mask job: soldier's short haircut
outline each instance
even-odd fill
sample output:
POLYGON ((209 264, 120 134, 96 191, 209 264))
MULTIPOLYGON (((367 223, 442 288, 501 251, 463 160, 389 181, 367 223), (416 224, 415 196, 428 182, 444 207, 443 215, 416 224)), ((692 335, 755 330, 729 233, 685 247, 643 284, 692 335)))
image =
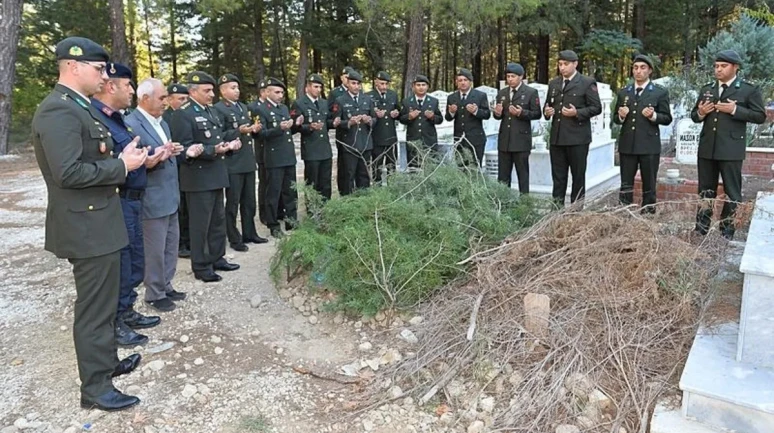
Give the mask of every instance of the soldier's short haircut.
POLYGON ((161 80, 154 78, 146 78, 139 83, 137 87, 136 94, 138 99, 142 98, 146 95, 152 97, 157 89, 161 88, 162 90, 164 87, 163 83, 161 80))
POLYGON ((189 92, 194 91, 196 91, 200 85, 198 84, 191 83, 187 85, 189 92))

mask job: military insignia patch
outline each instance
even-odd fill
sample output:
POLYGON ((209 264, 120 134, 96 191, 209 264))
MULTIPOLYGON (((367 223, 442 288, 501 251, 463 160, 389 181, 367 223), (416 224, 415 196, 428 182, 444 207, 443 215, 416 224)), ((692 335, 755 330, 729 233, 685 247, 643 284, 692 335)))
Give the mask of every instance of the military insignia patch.
POLYGON ((233 122, 233 128, 236 129, 238 128, 238 122, 233 122))
POLYGON ((208 130, 207 129, 204 133, 204 136, 207 138, 211 138, 211 132, 208 130))
POLYGON ((172 89, 173 92, 177 92, 177 87, 175 86, 173 86, 172 89))
POLYGON ((226 82, 228 78, 226 78, 228 77, 224 75, 225 76, 222 76, 221 80, 224 84, 226 82))
POLYGON ((197 75, 195 75, 190 79, 194 82, 199 82, 200 80, 199 76, 197 75))
POLYGON ((107 149, 106 143, 104 142, 100 142, 99 145, 99 149, 100 153, 106 153, 107 149))
POLYGON ((83 55, 83 51, 82 50, 79 46, 75 45, 69 48, 69 55, 74 56, 81 56, 83 55))
POLYGON ((112 63, 111 66, 110 72, 111 74, 115 74, 116 72, 115 63, 112 63))

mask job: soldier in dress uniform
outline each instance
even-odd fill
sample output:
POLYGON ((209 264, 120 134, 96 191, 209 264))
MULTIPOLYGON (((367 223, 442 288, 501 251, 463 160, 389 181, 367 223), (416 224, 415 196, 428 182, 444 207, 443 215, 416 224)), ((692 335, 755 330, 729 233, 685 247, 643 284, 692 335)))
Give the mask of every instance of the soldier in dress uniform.
POLYGON ((259 219, 261 223, 266 224, 265 207, 266 188, 267 182, 264 155, 264 142, 259 131, 264 127, 261 121, 260 110, 264 109, 266 102, 266 80, 261 80, 259 84, 259 95, 258 99, 250 103, 248 107, 254 126, 254 131, 252 134, 254 142, 254 151, 256 160, 258 176, 258 189, 257 198, 259 219))
MULTIPOLYGON (((142 225, 142 201, 147 183, 147 169, 153 169, 157 164, 162 163, 172 155, 163 148, 150 150, 145 165, 129 172, 124 184, 120 186, 119 195, 129 242, 127 246, 121 249, 120 289, 116 320, 115 336, 118 346, 132 347, 148 343, 148 337, 133 330, 155 327, 161 322, 159 316, 144 316, 133 309, 137 296, 136 288, 143 282, 145 268, 144 243, 142 225)), ((132 72, 127 66, 117 63, 107 63, 108 79, 101 91, 93 96, 91 103, 97 109, 102 123, 106 125, 112 136, 114 144, 114 155, 119 155, 127 145, 133 142, 137 134, 126 125, 124 116, 119 112, 131 104, 134 90, 130 83, 132 72)))
POLYGON ((382 171, 391 172, 395 170, 397 155, 398 142, 396 128, 400 111, 399 101, 397 93, 389 87, 391 80, 390 75, 384 71, 379 71, 373 80, 374 89, 366 94, 374 101, 377 121, 374 125, 372 133, 373 147, 371 162, 374 182, 378 183, 382 182, 382 171))
MULTIPOLYGON (((183 258, 190 258, 190 241, 189 222, 187 204, 184 193, 180 190, 180 201, 178 214, 179 232, 179 240, 178 257, 183 258)), ((167 108, 162 116, 167 125, 171 125, 171 121, 172 113, 188 101, 188 88, 182 84, 176 83, 172 83, 167 88, 168 95, 167 100, 167 108)), ((178 178, 178 185, 180 185, 180 172, 179 167, 185 160, 185 154, 182 153, 177 156, 178 178)))
POLYGON ((239 101, 240 92, 239 85, 239 80, 234 74, 225 74, 218 80, 221 99, 214 107, 215 112, 224 128, 224 140, 229 141, 236 139, 241 140, 241 148, 234 152, 226 159, 229 175, 229 186, 226 190, 226 220, 227 238, 232 249, 243 252, 248 250, 246 243, 254 243, 259 244, 268 242, 268 240, 258 235, 254 221, 256 210, 255 158, 252 133, 254 133, 256 126, 246 105, 239 101), (236 225, 238 211, 240 215, 242 232, 240 233, 236 225))
POLYGON ((589 146, 592 140, 591 127, 591 118, 600 114, 602 109, 596 82, 593 78, 584 76, 577 72, 578 56, 574 51, 566 50, 559 53, 558 68, 561 74, 549 83, 546 102, 544 108, 545 120, 551 120, 550 146, 549 150, 551 162, 553 186, 552 196, 558 208, 564 206, 569 171, 573 178, 571 190, 571 204, 585 197, 585 178, 589 146))
POLYGON ((436 126, 444 121, 439 108, 439 100, 427 94, 429 83, 428 77, 420 74, 413 79, 413 92, 403 100, 399 119, 402 124, 407 125, 406 134, 406 150, 408 167, 418 167, 421 162, 416 148, 431 152, 436 151, 438 142, 436 126))
POLYGON ((524 68, 519 63, 507 63, 505 70, 507 87, 499 91, 494 109, 494 118, 500 120, 498 139, 498 180, 511 188, 512 172, 515 166, 518 179, 519 190, 521 194, 528 194, 530 181, 529 172, 529 159, 532 147, 532 134, 531 121, 541 118, 541 111, 539 97, 537 90, 522 82, 525 73, 524 68))
MULTIPOLYGON (((337 188, 340 193, 344 188, 343 182, 345 178, 344 169, 344 163, 342 155, 342 149, 341 145, 344 138, 344 132, 336 128, 336 135, 335 135, 337 154, 337 166, 336 170, 337 176, 337 188)), ((332 89, 328 96, 328 105, 331 109, 335 104, 336 100, 347 92, 347 86, 348 74, 355 70, 351 66, 347 66, 341 71, 340 75, 341 85, 332 89)))
POLYGON ((79 376, 82 407, 113 411, 129 408, 141 402, 137 397, 126 395, 115 389, 111 378, 132 372, 139 365, 141 357, 136 353, 119 362, 114 331, 120 280, 120 250, 128 244, 118 192, 129 172, 143 165, 147 157, 147 150, 137 147, 138 140, 132 140, 117 159, 113 157, 113 141, 97 110, 90 103, 88 97, 99 92, 105 84, 108 55, 104 48, 89 39, 78 37, 70 37, 58 42, 55 51, 59 75, 58 83, 37 108, 32 123, 32 142, 37 162, 47 187, 48 195, 46 218, 45 249, 60 258, 66 258, 72 264, 77 296, 75 303, 73 333, 79 376))
POLYGON ((650 77, 654 67, 650 58, 644 55, 637 55, 634 59, 632 68, 634 83, 623 88, 618 93, 613 121, 622 126, 618 141, 618 146, 621 175, 621 189, 618 200, 625 206, 633 202, 634 177, 639 168, 642 182, 642 211, 655 214, 656 194, 661 145, 659 125, 667 125, 672 122, 672 118, 667 90, 651 82, 650 77))
POLYGON ((692 120, 697 123, 703 123, 698 150, 698 169, 699 195, 704 201, 697 212, 695 232, 705 236, 710 228, 712 213, 712 199, 717 197, 718 176, 722 176, 725 193, 729 197, 722 209, 720 228, 723 236, 731 240, 735 234, 734 216, 737 204, 742 200, 741 188, 742 184, 742 166, 746 153, 747 133, 747 123, 762 124, 766 118, 761 91, 758 87, 738 76, 738 72, 742 61, 738 53, 732 50, 722 50, 716 57, 714 67, 716 81, 708 84, 700 89, 698 99, 691 113, 692 120))
POLYGON ((223 278, 214 271, 232 271, 238 269, 239 265, 230 263, 225 259, 226 233, 224 202, 224 189, 229 186, 228 168, 225 160, 230 153, 241 148, 241 140, 237 139, 226 141, 223 135, 223 127, 210 105, 214 97, 215 78, 205 72, 195 71, 188 74, 186 78, 190 100, 172 115, 171 133, 173 141, 181 143, 186 150, 186 157, 180 168, 181 190, 185 193, 189 211, 191 244, 191 261, 194 277, 205 282, 217 282, 223 278))
POLYGON ((483 120, 491 118, 491 113, 487 95, 479 90, 472 89, 473 77, 472 73, 469 69, 461 68, 456 76, 457 91, 452 93, 448 96, 445 117, 446 121, 453 121, 455 142, 460 141, 457 151, 461 153, 464 162, 470 166, 480 167, 483 159, 487 138, 483 128, 483 120), (469 159, 468 153, 472 155, 473 159, 469 159))
POLYGON ((331 199, 332 189, 332 152, 327 128, 332 127, 332 120, 329 115, 329 109, 327 100, 321 98, 324 81, 320 74, 312 74, 307 77, 305 90, 305 94, 296 100, 292 105, 290 115, 295 121, 299 116, 304 115, 304 122, 300 125, 301 141, 301 157, 304 161, 304 177, 306 184, 311 186, 326 200, 331 199))
POLYGON ((266 207, 266 223, 270 230, 273 237, 280 238, 282 234, 278 212, 281 197, 284 205, 286 230, 291 230, 297 219, 297 193, 293 186, 296 181, 296 161, 295 148, 292 135, 295 131, 304 121, 304 115, 299 115, 295 121, 291 118, 288 108, 282 102, 286 88, 283 82, 275 78, 266 79, 267 91, 267 103, 259 111, 262 127, 260 134, 264 141, 264 158, 267 174, 266 207))
POLYGON ((344 165, 344 180, 340 194, 345 195, 351 194, 355 188, 368 188, 370 184, 369 166, 373 144, 371 137, 371 130, 376 120, 376 116, 374 104, 370 97, 361 92, 362 75, 356 71, 351 71, 347 77, 347 92, 338 98, 332 109, 337 130, 343 131, 342 152, 339 156, 344 165))

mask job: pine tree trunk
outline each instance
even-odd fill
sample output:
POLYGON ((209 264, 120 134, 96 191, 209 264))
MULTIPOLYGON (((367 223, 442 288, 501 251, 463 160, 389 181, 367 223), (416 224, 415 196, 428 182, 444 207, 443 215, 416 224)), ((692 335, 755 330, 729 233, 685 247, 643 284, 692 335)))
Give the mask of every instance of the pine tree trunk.
MULTIPOLYGON (((143 11, 146 30, 146 45, 148 52, 149 72, 151 77, 155 77, 154 68, 153 53, 153 49, 151 37, 151 33, 149 13, 149 0, 143 0, 143 11)), ((136 79, 135 82, 139 82, 136 79)))
POLYGON ((170 57, 172 69, 172 81, 176 83, 179 79, 178 72, 178 52, 176 44, 177 21, 175 5, 175 1, 169 1, 169 19, 170 41, 170 57))
POLYGON ((20 25, 23 7, 23 0, 2 0, 0 7, 0 40, 4 41, 0 46, 0 155, 6 155, 9 149, 10 130, 12 111, 12 94, 15 77, 17 51, 21 29, 20 25))
POLYGON ((546 34, 541 34, 538 36, 537 59, 537 72, 536 81, 540 83, 547 84, 550 79, 549 50, 550 52, 550 36, 546 34))
POLYGON ((304 90, 306 78, 309 72, 309 59, 308 36, 314 16, 314 0, 304 0, 304 29, 301 34, 299 60, 299 66, 296 87, 296 92, 297 98, 304 94, 304 90))
POLYGON ((410 95, 413 80, 416 75, 421 73, 422 60, 423 56, 423 44, 424 40, 423 36, 424 28, 424 12, 421 8, 417 8, 411 15, 408 30, 408 38, 406 69, 404 77, 404 95, 410 95))
POLYGON ((124 64, 132 68, 132 58, 127 41, 125 21, 124 20, 124 7, 123 0, 108 0, 110 15, 110 26, 112 43, 111 60, 120 63, 124 64))
POLYGON ((255 72, 254 75, 256 86, 265 78, 264 53, 263 24, 263 20, 264 0, 253 0, 253 18, 254 26, 253 24, 254 68, 255 72))

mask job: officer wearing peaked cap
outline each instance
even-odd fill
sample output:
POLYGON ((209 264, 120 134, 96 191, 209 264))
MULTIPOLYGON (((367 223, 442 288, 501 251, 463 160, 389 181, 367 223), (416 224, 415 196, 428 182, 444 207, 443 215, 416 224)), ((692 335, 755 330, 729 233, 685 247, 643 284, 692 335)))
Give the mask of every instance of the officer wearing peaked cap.
POLYGON ((491 114, 487 95, 480 91, 472 88, 473 78, 471 71, 465 68, 461 68, 456 77, 457 91, 452 93, 448 96, 445 117, 447 121, 453 121, 455 142, 461 140, 458 150, 461 149, 462 158, 469 166, 480 167, 483 159, 484 150, 486 143, 486 137, 483 127, 483 121, 490 118, 491 114))
POLYGON ((223 278, 215 271, 231 271, 239 268, 239 265, 230 263, 225 259, 226 237, 224 198, 224 189, 229 186, 228 169, 226 159, 232 152, 241 148, 241 140, 225 140, 221 121, 210 106, 214 97, 214 88, 217 82, 211 75, 201 71, 195 71, 188 74, 185 80, 189 93, 189 101, 173 114, 170 127, 173 141, 179 142, 185 149, 185 159, 180 165, 180 188, 185 194, 188 207, 191 249, 191 263, 194 277, 205 282, 217 282, 223 278))
MULTIPOLYGON (((258 84, 259 95, 258 99, 248 104, 249 113, 254 125, 254 131, 252 134, 254 142, 254 151, 256 160, 258 176, 257 199, 257 204, 259 219, 261 223, 266 224, 266 195, 267 177, 264 153, 264 140, 260 133, 261 129, 266 125, 262 124, 260 112, 264 110, 267 102, 266 95, 267 89, 266 80, 261 80, 258 84)), ((282 216, 284 217, 284 206, 280 203, 283 212, 282 216)))
MULTIPOLYGON (((337 128, 335 136, 337 153, 337 166, 336 170, 337 176, 337 189, 341 192, 345 187, 343 183, 345 178, 342 154, 342 149, 341 144, 344 138, 344 132, 337 128)), ((328 104, 331 109, 339 97, 347 93, 348 74, 355 70, 350 66, 345 66, 339 75, 340 77, 341 85, 331 90, 328 96, 328 104)))
POLYGON ((738 76, 742 60, 739 54, 732 50, 725 50, 718 53, 715 60, 714 69, 716 80, 700 88, 698 99, 691 113, 692 120, 697 123, 703 123, 699 143, 697 167, 698 171, 699 195, 704 200, 697 212, 695 231, 704 236, 709 230, 713 212, 712 199, 716 198, 719 176, 722 176, 725 192, 728 198, 722 209, 720 228, 722 235, 728 239, 732 239, 735 232, 734 216, 737 204, 742 200, 742 165, 745 158, 748 137, 747 130, 747 123, 762 124, 766 119, 761 90, 756 86, 738 76))
POLYGON ((132 372, 140 362, 140 356, 136 354, 118 362, 114 332, 120 280, 120 249, 128 244, 126 230, 116 230, 124 224, 117 188, 124 183, 128 172, 143 165, 148 153, 131 143, 117 159, 111 155, 114 144, 96 109, 90 105, 88 98, 101 90, 105 80, 108 55, 101 46, 86 38, 70 37, 58 43, 55 52, 59 67, 59 82, 37 108, 32 123, 32 141, 36 158, 48 191, 46 219, 45 248, 60 258, 67 258, 72 265, 77 297, 75 305, 73 332, 79 376, 82 407, 106 410, 120 410, 139 404, 139 399, 122 393, 113 387, 112 377, 132 372))
POLYGON ((376 121, 373 128, 372 137, 373 141, 372 162, 372 169, 374 181, 378 183, 382 181, 382 172, 394 172, 397 156, 398 143, 396 129, 400 112, 399 99, 397 93, 389 87, 392 78, 386 71, 379 71, 373 79, 374 87, 367 95, 371 97, 375 105, 376 121))
POLYGON ((438 142, 436 125, 443 123, 443 115, 440 111, 438 99, 428 94, 429 79, 424 75, 418 74, 413 81, 413 92, 403 100, 399 119, 402 124, 406 125, 406 154, 409 167, 418 167, 421 162, 417 150, 426 150, 430 152, 436 152, 438 142))
MULTIPOLYGON (((178 256, 181 258, 190 258, 190 236, 189 227, 188 208, 185 195, 181 189, 178 214, 179 234, 178 256)), ((172 121, 172 114, 188 101, 188 88, 184 85, 177 83, 172 83, 167 88, 167 108, 161 116, 169 127, 172 121)), ((178 178, 178 188, 180 184, 180 172, 179 167, 185 162, 185 154, 183 153, 177 156, 178 178)))

